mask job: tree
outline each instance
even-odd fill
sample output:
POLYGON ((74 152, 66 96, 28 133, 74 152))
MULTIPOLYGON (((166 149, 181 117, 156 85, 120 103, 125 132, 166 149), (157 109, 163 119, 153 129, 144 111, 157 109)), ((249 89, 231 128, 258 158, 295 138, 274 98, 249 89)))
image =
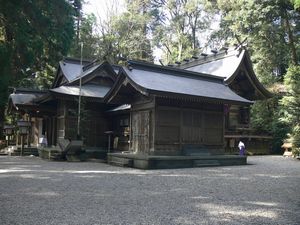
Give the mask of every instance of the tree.
POLYGON ((71 50, 69 51, 68 55, 72 57, 79 58, 81 57, 81 43, 83 43, 83 47, 82 56, 85 59, 91 59, 98 58, 101 53, 99 53, 100 36, 99 35, 96 31, 96 27, 97 21, 96 16, 93 14, 89 14, 82 17, 80 25, 78 28, 79 30, 78 38, 74 39, 71 50))
POLYGON ((279 147, 286 134, 289 130, 287 123, 283 123, 281 119, 283 111, 281 101, 283 94, 279 89, 284 90, 283 79, 290 65, 297 65, 299 60, 299 33, 300 29, 299 22, 300 17, 299 11, 295 10, 296 6, 296 1, 272 0, 256 0, 252 1, 234 0, 218 0, 217 5, 220 10, 221 18, 220 29, 214 33, 214 38, 218 41, 223 38, 223 42, 236 42, 235 36, 238 36, 241 40, 247 38, 248 45, 254 64, 255 71, 261 81, 268 87, 273 90, 274 97, 268 101, 260 102, 256 102, 252 108, 251 120, 254 127, 261 131, 268 131, 273 135, 275 146, 279 147), (278 90, 277 86, 281 86, 278 90))
MULTIPOLYGON (((0 56, 1 60, 0 77, 0 92, 1 99, 0 104, 0 121, 3 121, 4 111, 4 105, 7 100, 7 88, 11 85, 18 85, 31 76, 36 71, 45 71, 49 67, 56 66, 58 60, 68 52, 74 35, 74 19, 75 11, 73 7, 76 1, 55 0, 51 1, 36 0, 32 1, 22 0, 0 0, 0 56)), ((51 74, 41 73, 47 76, 47 79, 51 78, 51 74)), ((34 81, 44 79, 31 79, 34 81)), ((48 80, 45 84, 49 84, 48 80)))
POLYGON ((238 35, 242 39, 247 38, 252 55, 256 71, 261 81, 266 84, 271 84, 278 80, 282 80, 290 61, 291 62, 296 63, 297 59, 296 44, 299 38, 297 32, 299 29, 299 25, 295 26, 292 24, 299 24, 299 14, 293 9, 292 4, 287 1, 279 0, 248 1, 236 0, 225 1, 223 0, 219 0, 218 5, 221 10, 223 17, 223 23, 221 29, 229 31, 231 35, 231 39, 235 41, 234 35, 238 35))
POLYGON ((132 58, 151 61, 153 60, 151 44, 149 39, 150 25, 152 21, 151 15, 152 11, 152 4, 151 0, 128 0, 126 5, 127 11, 116 17, 112 19, 112 27, 115 32, 116 38, 118 41, 117 46, 121 55, 126 58, 132 58))
POLYGON ((163 2, 161 11, 164 15, 161 19, 161 23, 154 32, 156 44, 164 50, 165 62, 170 63, 168 62, 180 61, 186 58, 188 58, 199 53, 204 44, 201 45, 201 34, 205 32, 210 26, 212 18, 212 14, 208 13, 209 1, 201 0, 169 0, 163 2))
POLYGON ((285 122, 287 125, 291 127, 291 139, 293 143, 293 147, 296 149, 300 149, 300 66, 291 65, 288 70, 284 78, 284 82, 286 90, 286 94, 282 99, 280 102, 282 105, 283 116, 281 117, 281 121, 285 122))

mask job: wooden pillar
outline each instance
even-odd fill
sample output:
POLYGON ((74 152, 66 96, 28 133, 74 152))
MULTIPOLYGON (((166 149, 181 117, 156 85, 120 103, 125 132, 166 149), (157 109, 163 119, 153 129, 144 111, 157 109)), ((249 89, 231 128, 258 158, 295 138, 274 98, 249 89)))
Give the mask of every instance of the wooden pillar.
POLYGON ((18 148, 19 140, 19 135, 17 131, 15 136, 16 140, 16 145, 18 148))
POLYGON ((47 135, 48 145, 50 145, 51 147, 52 143, 52 122, 51 117, 47 117, 46 122, 46 129, 47 135))
POLYGON ((24 147, 24 135, 21 135, 21 148, 20 155, 22 156, 23 155, 24 147))
MULTIPOLYGON (((28 126, 27 142, 27 147, 28 147, 32 146, 30 145, 32 132, 31 133, 32 129, 32 124, 29 128, 28 126)), ((29 121, 31 125, 31 117, 28 113, 28 123, 29 121)))
POLYGON ((56 138, 56 121, 55 117, 51 117, 52 124, 51 135, 51 139, 52 137, 51 142, 52 145, 56 145, 56 140, 55 142, 56 138))

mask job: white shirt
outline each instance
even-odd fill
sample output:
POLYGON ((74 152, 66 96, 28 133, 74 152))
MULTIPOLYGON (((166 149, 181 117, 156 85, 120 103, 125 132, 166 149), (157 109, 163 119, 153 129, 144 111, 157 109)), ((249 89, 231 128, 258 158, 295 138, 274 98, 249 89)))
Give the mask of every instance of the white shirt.
POLYGON ((245 146, 243 142, 241 140, 238 145, 238 147, 240 150, 243 146, 245 149, 245 146))

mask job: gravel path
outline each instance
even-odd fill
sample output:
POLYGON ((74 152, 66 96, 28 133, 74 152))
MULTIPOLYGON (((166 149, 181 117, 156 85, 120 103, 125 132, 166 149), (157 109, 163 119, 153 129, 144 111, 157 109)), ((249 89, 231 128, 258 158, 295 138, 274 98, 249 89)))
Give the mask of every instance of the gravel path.
POLYGON ((147 224, 152 225, 202 224, 213 225, 226 224, 230 225, 257 224, 300 225, 300 161, 279 156, 264 156, 248 157, 248 166, 215 167, 183 169, 145 171, 141 170, 115 167, 101 163, 81 163, 51 162, 32 157, 10 157, 0 156, 0 225, 19 225, 68 224, 72 225, 113 224, 136 225, 147 224))

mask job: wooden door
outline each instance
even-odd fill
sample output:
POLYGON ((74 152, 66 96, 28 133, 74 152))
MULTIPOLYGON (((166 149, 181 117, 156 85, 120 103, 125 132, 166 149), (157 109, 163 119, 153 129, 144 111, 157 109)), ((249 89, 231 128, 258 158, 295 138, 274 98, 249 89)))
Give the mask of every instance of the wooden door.
POLYGON ((149 151, 149 131, 150 115, 149 111, 139 111, 137 112, 133 112, 132 115, 132 150, 135 152, 144 153, 148 153, 149 151))
POLYGON ((182 115, 182 131, 181 140, 183 144, 202 144, 203 140, 203 133, 202 116, 202 112, 194 110, 183 110, 182 115))
POLYGON ((204 112, 204 122, 205 120, 204 127, 204 144, 209 145, 223 145, 223 139, 224 133, 223 135, 224 119, 223 114, 221 113, 206 112, 205 114, 204 112))

